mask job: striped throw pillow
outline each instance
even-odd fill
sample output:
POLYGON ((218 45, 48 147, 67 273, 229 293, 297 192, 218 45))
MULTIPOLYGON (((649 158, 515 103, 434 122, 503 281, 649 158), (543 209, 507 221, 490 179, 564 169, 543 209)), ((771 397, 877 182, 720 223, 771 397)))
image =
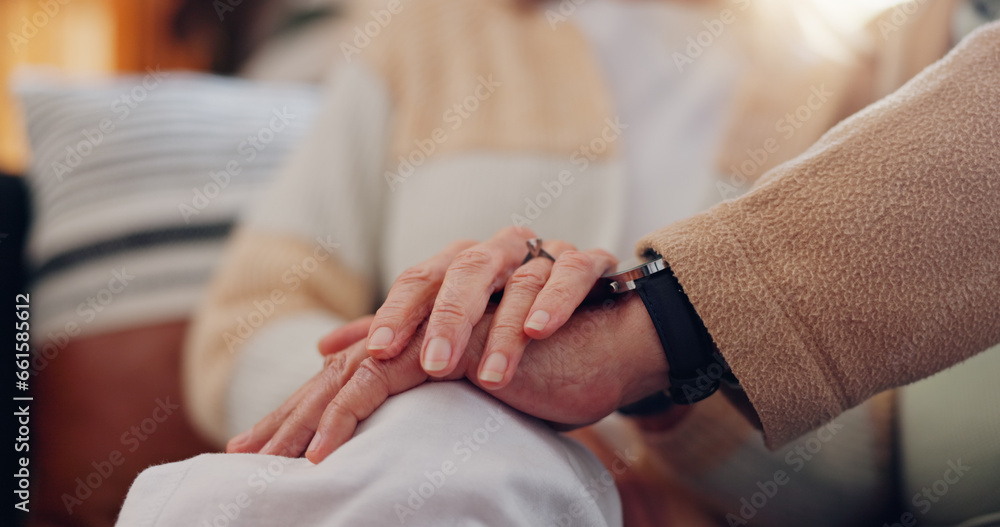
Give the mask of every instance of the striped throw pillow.
POLYGON ((32 196, 33 214, 28 253, 33 276, 32 303, 36 339, 62 341, 76 337, 188 317, 195 306, 221 254, 225 240, 240 212, 301 140, 317 110, 318 92, 315 87, 261 84, 212 76, 150 70, 145 74, 88 84, 23 83, 15 89, 22 103, 33 158, 27 177, 32 196))

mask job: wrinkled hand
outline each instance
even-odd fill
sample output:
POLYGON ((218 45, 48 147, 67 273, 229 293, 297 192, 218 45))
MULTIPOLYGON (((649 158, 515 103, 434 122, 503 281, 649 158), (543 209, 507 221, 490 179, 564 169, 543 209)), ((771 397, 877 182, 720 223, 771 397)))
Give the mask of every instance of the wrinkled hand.
MULTIPOLYGON (((433 258, 403 272, 392 286, 383 305, 378 310, 367 334, 367 348, 374 358, 389 359, 402 353, 414 338, 417 328, 426 322, 420 348, 421 363, 424 371, 437 378, 447 378, 461 363, 474 327, 484 317, 491 295, 503 289, 503 297, 494 314, 476 377, 483 388, 498 389, 510 382, 530 339, 544 339, 556 332, 581 304, 599 277, 618 263, 613 256, 602 250, 577 251, 570 243, 545 240, 543 247, 556 261, 540 257, 521 265, 527 252, 526 241, 536 235, 528 229, 511 227, 502 230, 484 243, 462 241, 454 243, 433 258)), ((347 340, 336 332, 331 339, 347 340)))
MULTIPOLYGON (((510 406, 541 419, 562 425, 577 426, 595 422, 622 406, 639 400, 667 386, 667 365, 659 340, 640 299, 630 293, 616 302, 582 307, 551 338, 530 342, 517 372, 506 386, 492 391, 493 395, 510 406)), ((376 360, 368 356, 363 340, 327 356, 324 368, 284 404, 251 429, 230 442, 226 451, 294 456, 304 455, 317 464, 351 437, 360 421, 368 417, 390 396, 412 388, 430 379, 419 363, 424 325, 414 329, 415 338, 394 357, 387 360, 376 360)), ((470 331, 467 350, 444 379, 467 377, 481 388, 476 371, 496 315, 488 312, 470 331)), ((361 334, 368 320, 360 320, 349 330, 361 334)), ((329 349, 344 341, 332 342, 329 337, 323 343, 329 349)))

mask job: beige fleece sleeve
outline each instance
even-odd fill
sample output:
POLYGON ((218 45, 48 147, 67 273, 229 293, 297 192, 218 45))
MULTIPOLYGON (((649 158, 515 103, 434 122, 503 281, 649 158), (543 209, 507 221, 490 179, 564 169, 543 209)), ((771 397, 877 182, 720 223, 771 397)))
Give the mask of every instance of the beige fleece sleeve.
POLYGON ((1000 341, 1000 25, 996 22, 971 35, 950 54, 890 96, 838 125, 803 155, 769 172, 750 194, 653 233, 639 243, 639 252, 652 249, 665 256, 760 416, 768 445, 775 448, 822 424, 881 391, 930 376, 1000 341))

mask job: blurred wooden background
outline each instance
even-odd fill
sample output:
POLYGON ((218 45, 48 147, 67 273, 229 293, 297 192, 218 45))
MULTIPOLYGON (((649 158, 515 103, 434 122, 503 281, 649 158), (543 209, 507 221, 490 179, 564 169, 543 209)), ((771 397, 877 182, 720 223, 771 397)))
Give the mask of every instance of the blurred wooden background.
POLYGON ((25 65, 43 65, 57 68, 69 75, 83 77, 144 70, 148 67, 159 66, 163 69, 207 69, 211 61, 210 50, 193 42, 181 44, 172 35, 173 19, 179 4, 179 0, 0 0, 0 28, 4 37, 0 56, 0 170, 19 172, 23 170, 30 155, 23 134, 20 113, 10 92, 10 78, 15 68, 25 65))

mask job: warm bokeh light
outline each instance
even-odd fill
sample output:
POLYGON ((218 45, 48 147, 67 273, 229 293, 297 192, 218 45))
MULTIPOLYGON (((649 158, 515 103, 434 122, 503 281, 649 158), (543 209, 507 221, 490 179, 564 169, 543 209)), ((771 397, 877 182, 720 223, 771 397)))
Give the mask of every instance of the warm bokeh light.
POLYGON ((43 10, 39 3, 31 0, 6 0, 0 4, 4 49, 0 56, 0 75, 4 88, 0 96, 0 145, 0 168, 12 171, 21 170, 26 160, 26 150, 19 117, 10 92, 12 74, 15 68, 25 65, 43 65, 55 67, 72 75, 88 75, 112 71, 114 67, 114 31, 111 0, 73 0, 63 5, 57 1, 51 3, 51 14, 43 10))
POLYGON ((165 68, 200 68, 206 66, 205 53, 193 51, 172 41, 169 24, 176 5, 176 0, 53 0, 46 2, 35 0, 1 0, 0 5, 0 30, 4 36, 0 56, 0 169, 17 172, 24 169, 28 154, 17 109, 10 91, 13 72, 22 66, 51 67, 69 77, 89 77, 121 71, 141 71, 147 66, 160 65, 165 68))

